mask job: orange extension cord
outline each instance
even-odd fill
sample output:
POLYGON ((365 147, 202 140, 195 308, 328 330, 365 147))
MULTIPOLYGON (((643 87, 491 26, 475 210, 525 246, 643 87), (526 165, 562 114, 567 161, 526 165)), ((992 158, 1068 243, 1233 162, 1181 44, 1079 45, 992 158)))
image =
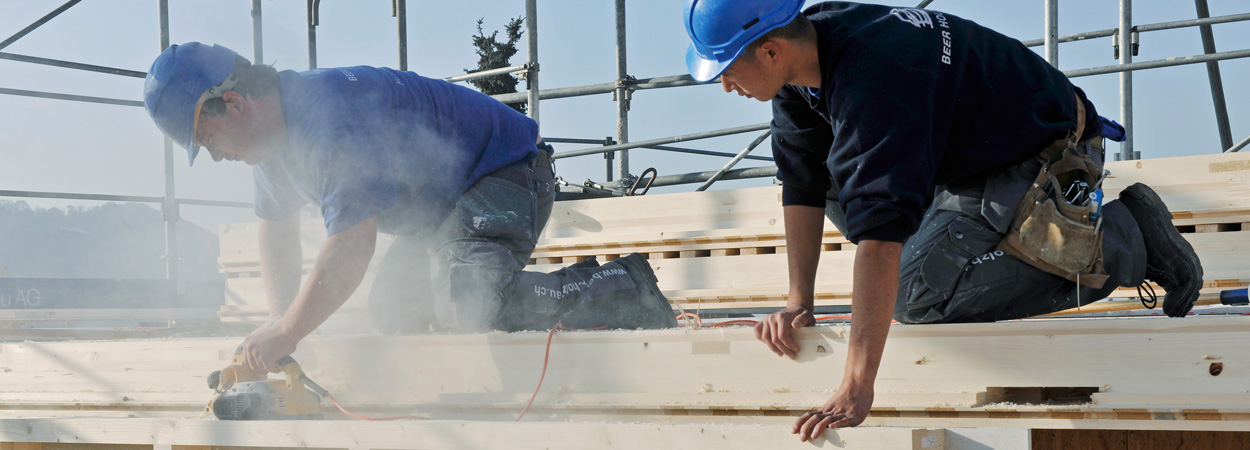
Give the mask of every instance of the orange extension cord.
POLYGON ((560 323, 556 323, 550 330, 547 339, 542 370, 536 387, 531 397, 515 421, 519 422, 525 415, 535 399, 543 383, 548 364, 552 340, 557 330, 576 331, 604 330, 608 326, 580 329, 573 329, 565 327, 560 323))

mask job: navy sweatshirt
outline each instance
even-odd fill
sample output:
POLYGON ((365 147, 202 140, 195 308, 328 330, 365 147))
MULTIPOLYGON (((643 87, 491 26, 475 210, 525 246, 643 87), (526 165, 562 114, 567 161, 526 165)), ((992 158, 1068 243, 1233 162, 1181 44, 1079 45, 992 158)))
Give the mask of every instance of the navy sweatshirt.
POLYGON ((1018 41, 970 21, 935 11, 841 2, 815 4, 803 12, 816 27, 822 81, 819 89, 787 85, 773 100, 772 141, 779 179, 783 182, 783 204, 823 207, 833 181, 841 188, 829 196, 838 201, 845 214, 848 239, 857 243, 863 239, 902 242, 916 231, 936 187, 1002 169, 1028 159, 1075 128, 1076 104, 1075 91, 1086 104, 1086 138, 1097 134, 1101 122, 1092 104, 1064 75, 1018 41))

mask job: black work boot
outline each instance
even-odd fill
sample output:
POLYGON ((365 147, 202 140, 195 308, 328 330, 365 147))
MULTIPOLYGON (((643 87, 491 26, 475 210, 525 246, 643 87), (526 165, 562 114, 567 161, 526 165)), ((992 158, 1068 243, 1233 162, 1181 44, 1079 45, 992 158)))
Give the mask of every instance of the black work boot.
POLYGON ((1203 272, 1199 258, 1191 246, 1180 234, 1172 223, 1172 216, 1163 202, 1152 189, 1142 183, 1135 183, 1122 191, 1119 197, 1136 221, 1144 240, 1147 256, 1146 278, 1157 283, 1166 290, 1163 309, 1170 317, 1184 317, 1192 308, 1203 285, 1203 272))
POLYGON ((638 319, 640 328, 652 329, 673 328, 677 326, 674 311, 668 300, 662 293, 657 284, 658 280, 652 268, 646 258, 642 254, 634 253, 627 256, 619 258, 614 261, 622 265, 637 285, 639 313, 638 319))

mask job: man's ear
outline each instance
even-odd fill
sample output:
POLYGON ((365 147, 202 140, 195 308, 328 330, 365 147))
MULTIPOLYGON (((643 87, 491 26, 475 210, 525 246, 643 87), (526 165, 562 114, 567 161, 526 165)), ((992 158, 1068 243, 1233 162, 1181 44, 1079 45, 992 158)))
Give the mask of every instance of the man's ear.
POLYGON ((245 117, 250 111, 250 106, 247 101, 246 97, 234 91, 229 91, 223 94, 222 99, 225 105, 225 112, 237 114, 245 117))
POLYGON ((781 57, 783 48, 776 40, 768 39, 761 43, 756 54, 757 59, 762 59, 767 61, 772 64, 776 64, 781 57))

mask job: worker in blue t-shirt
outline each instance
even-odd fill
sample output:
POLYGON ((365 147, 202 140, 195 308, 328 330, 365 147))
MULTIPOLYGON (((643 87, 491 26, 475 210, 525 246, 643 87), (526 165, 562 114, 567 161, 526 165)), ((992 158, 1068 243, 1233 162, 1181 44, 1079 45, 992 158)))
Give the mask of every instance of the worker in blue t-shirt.
POLYGON ((685 0, 685 24, 692 43, 686 56, 691 75, 700 82, 720 79, 724 90, 773 104, 772 145, 782 188, 790 276, 789 305, 757 325, 756 336, 780 356, 798 354, 792 331, 813 323, 813 292, 825 216, 856 246, 853 274, 852 322, 846 370, 836 394, 820 409, 798 419, 793 430, 804 440, 818 436, 823 429, 859 425, 869 413, 874 385, 891 318, 903 323, 980 322, 1014 319, 1063 310, 1101 299, 1119 286, 1135 286, 1150 278, 1167 290, 1163 308, 1172 317, 1184 316, 1192 307, 1202 283, 1202 269, 1195 252, 1171 224, 1169 211, 1150 188, 1138 183, 1123 190, 1118 201, 1101 202, 1103 138, 1118 138, 1123 128, 1098 116, 1092 103, 1059 72, 1018 41, 959 17, 930 10, 837 2, 820 3, 803 10, 803 0, 685 0))
POLYGON ((273 320, 253 332, 243 344, 250 367, 277 372, 276 360, 293 352, 297 343, 334 313, 358 287, 371 260, 378 232, 397 235, 380 265, 369 299, 371 315, 385 332, 520 330, 549 328, 559 322, 568 327, 663 327, 676 325, 670 306, 658 289, 652 269, 642 255, 630 255, 600 266, 593 258, 550 274, 522 271, 552 210, 555 188, 551 148, 541 142, 536 122, 478 91, 403 71, 361 66, 294 72, 253 64, 227 48, 194 43, 170 46, 155 60, 145 82, 145 109, 167 137, 186 147, 193 162, 200 146, 206 147, 214 160, 242 161, 254 166, 255 212, 260 218, 260 262, 273 320), (321 209, 328 237, 301 287, 302 258, 299 237, 299 209, 308 202, 321 209))

